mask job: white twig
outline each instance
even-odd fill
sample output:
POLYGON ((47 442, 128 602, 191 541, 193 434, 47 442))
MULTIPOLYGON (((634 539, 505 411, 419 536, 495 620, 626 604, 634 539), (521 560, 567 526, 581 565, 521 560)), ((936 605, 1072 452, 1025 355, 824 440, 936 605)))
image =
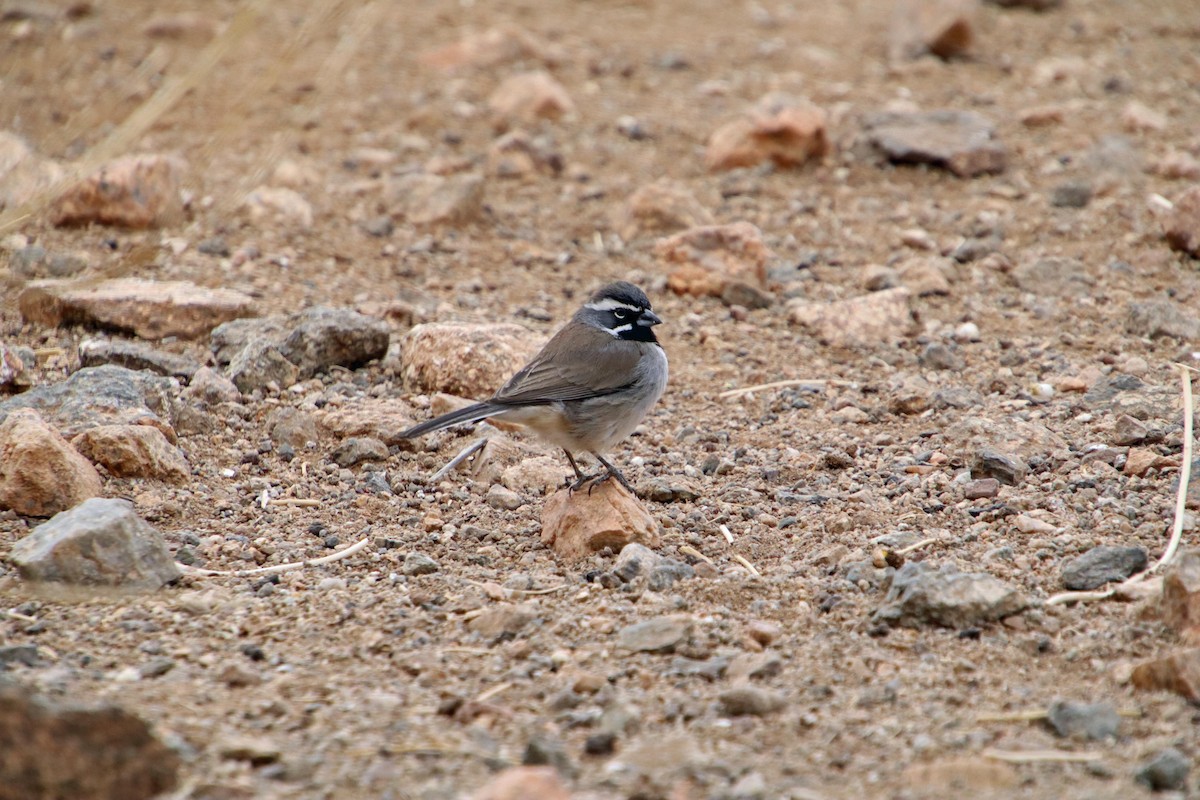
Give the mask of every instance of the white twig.
POLYGON ((822 388, 828 385, 849 385, 850 382, 831 379, 789 379, 730 390, 720 393, 717 398, 728 399, 765 390, 803 386, 815 388, 822 388))
POLYGON ((728 526, 722 523, 719 527, 720 531, 726 540, 728 544, 732 545, 734 542, 734 538, 732 533, 728 526))
POLYGON ((460 464, 482 449, 489 441, 488 436, 475 441, 461 451, 449 462, 436 473, 428 479, 428 483, 432 485, 435 484, 460 464))
POLYGON ((904 556, 908 555, 908 554, 931 544, 937 543, 938 539, 934 538, 927 538, 915 543, 899 549, 895 551, 897 555, 904 556))
POLYGON ((365 538, 356 543, 330 555, 314 559, 245 570, 238 570, 228 571, 204 569, 180 565, 186 574, 202 577, 217 576, 243 577, 256 575, 271 574, 331 563, 348 557, 364 549, 369 544, 370 538, 365 538))
POLYGON ((1090 762, 1100 760, 1102 756, 1098 753, 1088 752, 1074 752, 1058 750, 1044 750, 1010 751, 989 748, 983 751, 982 755, 986 758, 1012 763, 1084 762, 1090 762))
POLYGON ((743 566, 755 577, 761 577, 761 573, 759 571, 751 562, 741 555, 736 553, 731 556, 732 558, 743 566))
POLYGON ((1157 562, 1148 569, 1129 578, 1113 587, 1104 590, 1068 592, 1057 594, 1047 599, 1046 605, 1106 599, 1120 593, 1121 588, 1131 586, 1147 579, 1173 559, 1178 549, 1182 536, 1193 450, 1194 411, 1190 372, 1192 368, 1180 363, 1183 402, 1184 426, 1182 448, 1182 456, 1171 537, 1164 552, 1157 562))

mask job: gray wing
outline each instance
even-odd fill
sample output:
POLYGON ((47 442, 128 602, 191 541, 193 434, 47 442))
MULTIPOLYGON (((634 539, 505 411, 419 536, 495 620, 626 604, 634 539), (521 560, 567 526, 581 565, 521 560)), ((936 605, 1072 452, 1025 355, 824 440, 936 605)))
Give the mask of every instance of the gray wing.
MULTIPOLYGON (((642 352, 642 344, 617 339, 602 331, 586 332, 593 337, 586 349, 593 351, 587 359, 565 353, 567 341, 560 330, 531 362, 512 377, 492 398, 492 402, 508 405, 525 405, 576 400, 613 393, 627 387, 633 380, 634 370, 642 352)), ((577 328, 571 338, 580 336, 577 328)))

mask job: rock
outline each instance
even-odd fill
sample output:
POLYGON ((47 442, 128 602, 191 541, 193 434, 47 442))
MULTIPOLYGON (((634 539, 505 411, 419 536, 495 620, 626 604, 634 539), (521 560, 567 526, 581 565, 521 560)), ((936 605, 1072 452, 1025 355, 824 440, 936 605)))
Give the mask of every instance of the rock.
POLYGON ((92 462, 104 466, 113 476, 125 478, 148 478, 183 484, 190 479, 191 470, 183 453, 158 429, 152 426, 123 424, 99 426, 86 430, 72 439, 72 446, 92 462))
POLYGON ((563 486, 565 480, 574 481, 574 475, 569 473, 561 457, 538 456, 531 458, 523 458, 516 463, 503 468, 500 479, 503 486, 516 492, 535 492, 539 494, 551 493, 563 486))
POLYGON ((192 377, 188 387, 183 391, 181 396, 187 400, 198 402, 203 405, 214 406, 224 403, 238 403, 242 398, 241 392, 234 383, 218 371, 208 367, 201 367, 192 377))
POLYGON ((502 636, 514 636, 537 617, 536 610, 529 605, 499 604, 486 609, 467 623, 467 628, 491 640, 502 636))
POLYGON ((710 137, 705 154, 705 167, 711 171, 723 171, 770 162, 779 167, 796 167, 826 155, 830 149, 827 127, 828 119, 825 111, 808 101, 779 93, 771 93, 760 99, 749 113, 718 128, 710 137))
POLYGON ((146 721, 114 705, 86 706, 75 704, 66 705, 40 698, 22 687, 12 686, 0 691, 0 800, 48 800, 52 798, 121 798, 125 800, 148 800, 175 789, 181 764, 179 754, 156 739, 146 721))
POLYGON ((730 663, 728 669, 728 677, 734 681, 759 679, 773 677, 779 674, 783 668, 783 660, 777 653, 744 653, 734 658, 730 663))
POLYGON ((18 135, 8 131, 0 131, 0 210, 12 209, 32 200, 45 191, 56 185, 64 176, 64 169, 52 160, 41 157, 18 135))
POLYGON ((1059 737, 1098 741, 1117 738, 1120 727, 1120 716, 1111 704, 1102 702, 1093 704, 1056 700, 1048 710, 1047 723, 1059 737))
POLYGON ((303 311, 289 320, 294 326, 279 346, 279 353, 299 368, 299 377, 304 380, 335 365, 352 370, 385 356, 389 345, 390 328, 384 321, 345 308, 316 307, 303 311))
POLYGON ((1080 298, 1093 295, 1096 281, 1081 261, 1066 257, 1045 257, 1023 262, 1012 270, 1012 277, 1022 290, 1041 296, 1080 298))
POLYGON ((415 173, 404 176, 389 184, 387 191, 389 213, 396 219, 402 219, 414 225, 428 227, 462 227, 480 218, 483 213, 486 183, 482 176, 472 173, 465 173, 443 176, 425 173, 415 173))
POLYGON ((1150 108, 1138 100, 1130 100, 1122 110, 1121 119, 1123 127, 1131 133, 1152 132, 1158 132, 1163 130, 1167 127, 1168 119, 1165 114, 1150 108))
POLYGON ((18 664, 29 667, 38 666, 41 661, 37 645, 10 645, 0 646, 0 671, 7 669, 14 664, 18 664))
POLYGON ((259 341, 249 345, 235 356, 228 366, 228 376, 241 393, 249 393, 273 384, 280 389, 286 389, 296 383, 299 378, 300 371, 298 367, 281 354, 276 344, 264 341, 259 341))
POLYGON ((286 339, 295 323, 295 317, 283 315, 276 315, 268 317, 235 319, 219 326, 212 331, 210 338, 210 347, 218 365, 229 365, 240 352, 253 344, 267 342, 279 344, 286 339))
POLYGON ((1146 475, 1151 469, 1161 469, 1169 467, 1178 467, 1178 461, 1171 457, 1163 456, 1153 450, 1146 448, 1132 447, 1126 455, 1126 460, 1122 471, 1124 475, 1141 477, 1146 475))
POLYGON ((1016 529, 1022 533, 1030 534, 1051 535, 1058 533, 1060 530, 1051 523, 1034 516, 1023 514, 1017 514, 1013 521, 1016 529))
POLYGON ((638 484, 637 489, 640 496, 653 502, 665 503, 680 502, 689 502, 696 499, 700 496, 698 485, 690 479, 672 476, 673 477, 655 477, 638 484))
POLYGON ((312 227, 314 220, 313 206, 301 194, 292 188, 280 187, 272 187, 263 185, 256 188, 247 195, 242 202, 241 206, 252 223, 263 229, 280 225, 306 231, 312 227))
POLYGON ((1003 172, 1007 165, 1007 149, 996 140, 994 126, 988 119, 974 112, 951 110, 938 110, 926 112, 890 112, 871 115, 865 121, 866 140, 894 164, 928 164, 946 169, 957 176, 967 178, 985 174, 1003 172))
POLYGON ((473 800, 571 800, 571 795, 554 768, 549 766, 518 766, 505 769, 471 796, 473 800))
POLYGON ((143 343, 135 342, 90 339, 82 341, 79 345, 80 366, 88 367, 112 364, 136 371, 145 370, 161 375, 189 380, 202 368, 198 362, 187 356, 178 355, 151 347, 143 343))
POLYGON ((341 468, 348 468, 369 461, 377 462, 387 460, 389 453, 387 445, 382 441, 373 437, 351 437, 342 441, 330 455, 330 459, 341 468))
POLYGON ((1131 679, 1134 686, 1144 690, 1162 690, 1174 692, 1194 704, 1200 705, 1200 648, 1176 651, 1166 656, 1141 663, 1132 670, 1131 679))
POLYGON ((408 553, 405 558, 402 568, 402 572, 406 575, 411 576, 416 576, 432 574, 440 571, 440 565, 433 559, 425 554, 414 551, 408 553))
POLYGON ((525 504, 524 501, 519 494, 499 484, 494 484, 488 488, 485 500, 490 507, 500 510, 515 510, 525 504))
POLYGON ((514 130, 502 134, 489 145, 487 156, 487 175, 491 177, 504 178, 520 178, 538 173, 554 176, 561 174, 564 168, 563 156, 546 137, 532 138, 522 130, 514 130))
POLYGON ((846 347, 875 345, 898 340, 906 335, 912 322, 912 316, 909 305, 910 291, 902 286, 849 299, 824 303, 808 301, 798 298, 788 301, 787 308, 791 322, 810 329, 819 340, 829 345, 846 347))
POLYGON ((1148 561, 1147 551, 1140 547, 1097 546, 1064 564, 1062 570, 1063 585, 1070 590, 1093 590, 1108 582, 1121 581, 1146 568, 1148 561))
POLYGON ((990 797, 999 790, 1012 790, 1017 786, 1020 778, 1015 768, 1008 764, 976 756, 963 756, 942 759, 934 762, 913 764, 902 771, 900 781, 901 785, 916 791, 918 797, 962 797, 969 793, 985 792, 981 797, 990 797))
POLYGON ((634 542, 626 545, 622 548, 611 572, 622 582, 628 583, 640 576, 647 578, 647 586, 653 591, 662 592, 670 588, 676 581, 694 577, 696 572, 690 565, 658 554, 642 544, 634 542))
POLYGON ((223 738, 214 743, 213 748, 222 759, 248 762, 254 766, 262 766, 279 761, 282 756, 282 749, 269 738, 258 736, 243 736, 235 735, 223 738))
POLYGON ((1171 248, 1196 258, 1200 258, 1200 186, 1194 186, 1175 199, 1175 207, 1163 222, 1163 232, 1166 236, 1166 242, 1171 248))
MULTIPOLYGON (((339 407, 327 407, 318 411, 315 420, 323 428, 339 438, 354 436, 367 436, 379 439, 389 446, 413 447, 412 441, 398 438, 398 434, 412 425, 414 421, 410 405, 397 399, 389 398, 363 398, 339 407)), ((290 422, 279 432, 278 436, 286 436, 292 447, 302 447, 307 441, 317 441, 317 428, 309 426, 314 417, 306 414, 308 420, 294 420, 298 427, 293 428, 290 422)))
POLYGON ((715 220, 711 213, 684 184, 667 179, 661 179, 652 183, 641 186, 629 196, 621 210, 621 216, 617 224, 617 231, 625 241, 633 241, 645 236, 672 233, 683 229, 715 225, 715 220))
POLYGON ((1151 164, 1151 171, 1160 176, 1172 180, 1200 181, 1200 160, 1190 153, 1176 150, 1172 150, 1151 164))
POLYGON ((967 364, 955 345, 947 345, 936 342, 932 342, 927 345, 918 356, 918 363, 923 367, 929 369, 951 371, 957 372, 963 370, 967 364))
POLYGON ((186 162, 177 157, 158 154, 142 154, 117 158, 104 166, 96 173, 62 193, 52 205, 50 211, 52 223, 59 226, 97 223, 132 228, 146 228, 172 223, 182 215, 182 177, 187 168, 186 162))
POLYGON ((693 228, 656 242, 654 249, 655 256, 664 267, 669 269, 668 285, 675 293, 720 297, 731 284, 744 284, 760 290, 766 287, 766 265, 774 255, 763 241, 761 231, 749 222, 738 222, 733 224, 693 228))
POLYGON ((492 395, 514 373, 530 360, 541 345, 541 337, 516 324, 474 324, 428 323, 413 327, 402 339, 400 357, 405 390, 416 392, 445 392, 475 399, 483 399, 492 395))
POLYGON ((1139 768, 1135 776, 1136 782, 1154 791, 1181 791, 1186 790, 1187 777, 1190 771, 1190 760, 1175 748, 1169 747, 1161 750, 1139 768))
POLYGON ((1000 487, 1000 481, 994 478, 982 478, 973 480, 964 487, 964 498, 969 500, 988 499, 998 496, 1000 487))
POLYGON ((418 56, 418 60, 427 65, 443 69, 453 69, 466 66, 480 68, 493 67, 522 60, 543 59, 547 56, 547 47, 538 37, 526 30, 506 24, 468 35, 456 42, 423 51, 418 56))
POLYGON ((698 676, 710 681, 716 681, 724 677, 729 667, 730 659, 726 657, 719 657, 700 660, 683 657, 674 657, 664 674, 672 677, 676 676, 687 677, 698 676))
POLYGON ((1059 208, 1084 208, 1090 203, 1094 192, 1092 185, 1084 181, 1069 181, 1056 185, 1052 190, 1050 196, 1050 205, 1059 208))
POLYGON ((47 252, 43 247, 32 245, 14 251, 9 262, 9 269, 16 276, 27 279, 48 278, 66 278, 77 274, 87 268, 92 260, 90 254, 85 250, 68 253, 47 252))
POLYGON ((1146 441, 1149 435, 1149 428, 1145 423, 1127 414, 1121 414, 1114 423, 1113 438, 1113 443, 1119 446, 1128 446, 1140 444, 1146 441))
POLYGON ((181 13, 159 13, 150 18, 141 28, 142 34, 148 38, 190 42, 197 44, 205 44, 215 36, 218 30, 217 20, 202 14, 191 12, 181 13))
POLYGON ((570 562, 583 559, 607 547, 619 551, 632 541, 656 548, 661 543, 657 523, 635 496, 614 480, 605 480, 573 492, 564 488, 546 499, 542 514, 542 543, 552 548, 559 559, 570 562))
POLYGON ((125 500, 93 498, 57 515, 14 544, 9 557, 25 580, 61 582, 88 585, 112 585, 148 589, 155 589, 180 577, 180 573, 158 532, 137 516, 131 503, 125 500))
POLYGON ((674 652, 675 648, 687 641, 691 635, 694 625, 693 618, 683 615, 674 615, 653 618, 624 627, 616 635, 616 647, 635 652, 666 653, 674 652))
POLYGON ((562 742, 557 739, 544 736, 534 736, 527 743, 522 758, 522 764, 528 766, 548 766, 554 768, 559 775, 576 775, 579 771, 568 754, 562 742))
POLYGON ((914 628, 927 623, 960 629, 1013 615, 1028 606, 1028 601, 1018 590, 986 573, 961 573, 949 563, 936 570, 929 562, 910 562, 904 564, 894 575, 882 606, 873 614, 873 621, 914 628))
POLYGON ((10 509, 24 515, 42 517, 52 516, 102 493, 102 482, 94 467, 60 435, 44 422, 40 414, 31 408, 11 411, 0 426, 0 509, 10 509))
POLYGON ((992 449, 982 449, 975 454, 971 466, 971 474, 973 478, 991 477, 1006 485, 1017 486, 1023 481, 1028 471, 1028 467, 1021 458, 1012 454, 1008 454, 992 449))
POLYGON ((567 90, 546 71, 539 70, 512 75, 505 79, 488 98, 488 105, 493 115, 495 127, 502 130, 521 124, 533 124, 541 120, 557 120, 574 111, 574 105, 567 90))
POLYGON ((975 38, 979 0, 906 0, 897 4, 890 32, 889 56, 893 60, 918 57, 928 53, 943 59, 963 56, 969 51, 975 38))
POLYGON ((897 265, 898 277, 902 285, 916 296, 945 295, 950 294, 950 283, 947 275, 954 273, 953 263, 950 259, 930 257, 916 257, 907 259, 897 265))
POLYGON ((1061 7, 1065 0, 984 0, 993 5, 1003 8, 1022 8, 1040 12, 1061 7))
POLYGON ((747 685, 742 685, 729 688, 718 695, 718 702, 722 713, 727 716, 765 716, 781 710, 785 705, 784 699, 776 693, 763 688, 747 685))
POLYGON ((1189 643, 1200 643, 1200 551, 1184 549, 1177 553, 1164 574, 1160 609, 1163 621, 1189 643))
POLYGON ((22 316, 29 322, 51 326, 82 324, 136 335, 142 338, 159 339, 170 336, 193 339, 206 335, 215 327, 229 320, 254 315, 253 302, 249 296, 230 289, 207 289, 185 281, 154 281, 122 278, 83 285, 58 281, 39 281, 21 292, 18 303, 22 316))
POLYGON ((72 437, 88 428, 111 424, 146 424, 158 428, 173 442, 176 435, 169 421, 172 401, 179 391, 178 382, 173 379, 110 365, 80 369, 64 381, 43 385, 0 403, 0 419, 13 410, 20 408, 35 408, 65 436, 72 437))
POLYGON ((1190 342, 1200 341, 1200 318, 1173 302, 1164 300, 1130 304, 1125 328, 1130 334, 1152 338, 1168 337, 1190 342))
POLYGON ((23 390, 28 385, 28 367, 33 367, 33 363, 27 364, 14 347, 0 341, 0 391, 6 392, 23 390))

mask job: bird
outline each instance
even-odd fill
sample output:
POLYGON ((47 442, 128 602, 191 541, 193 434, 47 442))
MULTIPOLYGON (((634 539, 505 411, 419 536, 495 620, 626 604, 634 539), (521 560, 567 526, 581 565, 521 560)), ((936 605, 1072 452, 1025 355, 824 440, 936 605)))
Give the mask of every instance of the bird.
POLYGON ((621 472, 603 454, 630 435, 664 393, 669 378, 668 358, 653 329, 662 322, 642 289, 627 281, 615 281, 595 291, 529 362, 513 375, 491 398, 418 424, 398 434, 402 439, 414 438, 433 431, 492 418, 523 425, 545 441, 563 450, 577 479, 569 488, 572 492, 591 482, 589 492, 599 483, 613 477, 632 494, 637 495, 621 472), (584 475, 576 460, 575 453, 589 452, 606 471, 595 475, 584 475))

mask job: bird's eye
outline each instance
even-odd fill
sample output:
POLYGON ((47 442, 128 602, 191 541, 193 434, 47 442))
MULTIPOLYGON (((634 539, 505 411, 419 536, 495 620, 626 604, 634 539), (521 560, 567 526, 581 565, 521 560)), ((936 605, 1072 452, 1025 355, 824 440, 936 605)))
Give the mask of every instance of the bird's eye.
POLYGON ((627 309, 619 308, 613 310, 614 317, 618 320, 624 320, 628 318, 630 312, 627 309))

